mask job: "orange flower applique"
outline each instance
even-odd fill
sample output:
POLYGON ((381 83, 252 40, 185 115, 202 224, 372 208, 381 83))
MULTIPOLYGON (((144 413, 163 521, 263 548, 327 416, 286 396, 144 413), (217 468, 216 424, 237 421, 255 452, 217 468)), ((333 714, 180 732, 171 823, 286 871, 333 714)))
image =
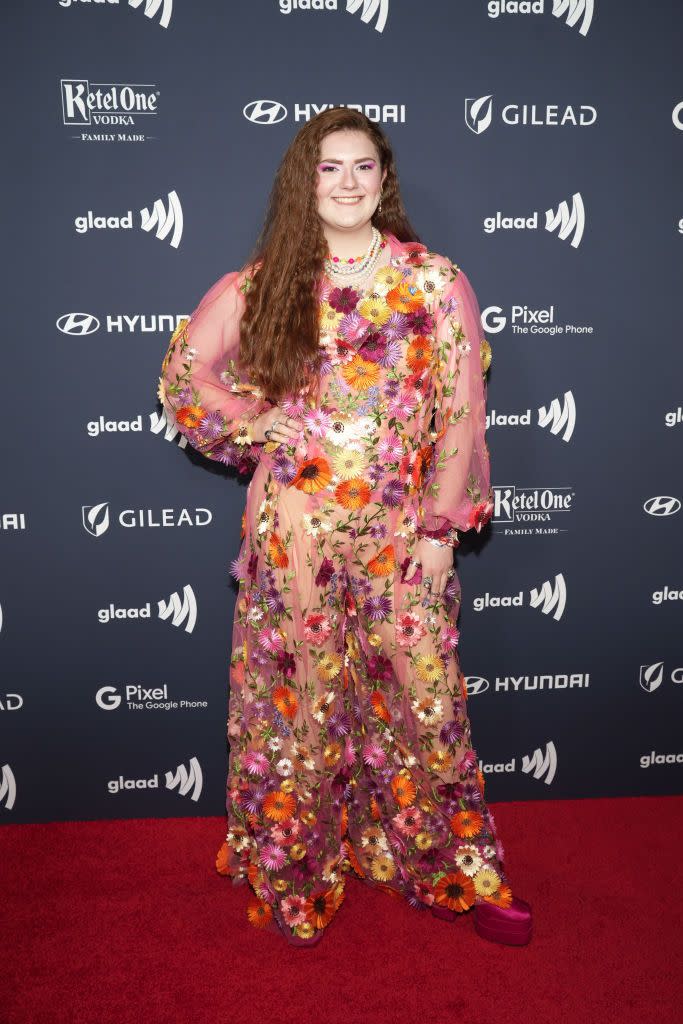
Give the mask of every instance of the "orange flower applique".
POLYGON ((506 908, 510 906, 512 902, 512 891, 509 885, 502 883, 495 893, 484 896, 485 900, 499 907, 506 908))
POLYGON ((293 480, 291 485, 308 494, 313 494, 324 488, 329 482, 331 478, 331 472, 329 464, 324 458, 318 457, 303 462, 293 480))
POLYGON ((218 852, 216 860, 216 869, 219 874, 224 875, 230 875, 229 864, 229 849, 228 844, 225 840, 218 852))
POLYGON ((268 552, 269 558, 272 564, 280 568, 284 568, 288 566, 289 562, 288 555, 280 537, 276 533, 272 533, 269 540, 268 552))
POLYGON ((417 790, 415 785, 411 779, 402 775, 396 775, 391 782, 391 788, 398 805, 403 808, 410 806, 414 802, 417 790))
POLYGON ((395 568, 395 556, 393 544, 389 544, 384 548, 373 558, 367 564, 368 571, 375 576, 385 576, 391 574, 395 568))
POLYGON ((359 391, 363 391, 376 384, 379 379, 380 373, 380 369, 378 364, 365 359, 357 353, 351 361, 343 365, 341 371, 344 378, 351 388, 359 391))
POLYGON ((184 406, 177 410, 175 415, 178 422, 190 428, 197 428, 200 422, 206 415, 206 411, 201 406, 193 405, 188 406, 184 406))
POLYGON ((389 711, 386 705, 384 696, 381 691, 376 691, 371 692, 370 699, 375 715, 381 720, 386 723, 390 723, 391 717, 389 711))
POLYGON ((460 870, 448 874, 441 878, 434 888, 434 894, 436 903, 449 909, 459 912, 467 911, 475 903, 476 891, 472 880, 460 870))
POLYGON ((475 811, 462 811, 455 814, 450 820, 450 825, 454 834, 462 838, 471 838, 477 835, 481 830, 483 826, 483 818, 481 814, 475 811))
POLYGON ((420 373, 429 366, 432 356, 432 347, 428 339, 423 336, 417 336, 409 345, 406 357, 407 365, 416 373, 420 373))
POLYGON ((294 692, 290 687, 284 686, 279 686, 273 692, 272 697, 273 703, 277 710, 287 718, 292 719, 295 717, 298 707, 298 701, 294 692))
POLYGON ((336 902, 333 889, 327 889, 312 893, 304 905, 304 910, 307 919, 315 928, 320 929, 324 928, 331 920, 336 910, 336 902))
POLYGON ((265 797, 263 803, 263 811, 266 816, 272 820, 281 822, 291 817, 294 813, 296 805, 296 799, 291 793, 287 793, 282 790, 276 790, 268 793, 265 797))
POLYGON ((371 494, 371 489, 368 483, 359 478, 355 478, 347 481, 344 481, 337 486, 335 490, 335 496, 338 502, 346 509, 355 510, 363 508, 369 502, 371 494))
POLYGON ((253 899, 249 901, 247 909, 247 916, 250 923, 258 928, 265 928, 272 919, 273 915, 270 905, 261 900, 253 899))
POLYGON ((424 304, 425 298, 424 293, 419 289, 405 281, 397 287, 388 292, 386 296, 386 302, 393 309, 399 312, 406 313, 411 313, 416 311, 424 304))

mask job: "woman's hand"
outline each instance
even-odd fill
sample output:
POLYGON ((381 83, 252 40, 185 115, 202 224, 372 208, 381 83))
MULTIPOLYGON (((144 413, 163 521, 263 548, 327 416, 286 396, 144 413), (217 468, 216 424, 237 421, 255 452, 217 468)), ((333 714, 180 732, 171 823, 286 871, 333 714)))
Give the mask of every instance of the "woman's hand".
POLYGON ((295 446, 300 438, 303 427, 302 422, 287 415, 279 406, 275 405, 272 409, 267 410, 251 422, 251 430, 253 439, 258 442, 274 441, 295 446), (265 431, 269 431, 267 438, 265 431))
POLYGON ((422 574, 422 593, 423 599, 429 595, 433 598, 440 597, 448 584, 449 572, 453 566, 453 548, 448 545, 436 545, 423 538, 415 544, 413 559, 421 564, 422 574), (432 583, 428 582, 431 577, 432 583))

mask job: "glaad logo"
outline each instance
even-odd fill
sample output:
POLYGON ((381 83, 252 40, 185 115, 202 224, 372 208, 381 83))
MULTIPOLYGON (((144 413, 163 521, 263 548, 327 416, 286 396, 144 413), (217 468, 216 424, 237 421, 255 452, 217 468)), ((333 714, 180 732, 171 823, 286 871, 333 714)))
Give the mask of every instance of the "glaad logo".
POLYGON ((14 806, 16 798, 16 781, 10 765, 6 763, 0 769, 0 805, 4 804, 7 810, 11 810, 14 806))
MULTIPOLYGON (((147 232, 154 232, 157 239, 164 240, 172 231, 172 236, 169 243, 172 247, 178 248, 183 234, 183 215, 181 203, 176 192, 172 191, 168 193, 168 209, 164 205, 163 199, 156 199, 150 212, 146 207, 140 210, 140 228, 147 232)), ((122 216, 112 216, 95 215, 90 209, 86 215, 76 217, 74 222, 77 233, 83 234, 92 229, 129 230, 133 229, 133 211, 129 210, 122 216)))
MULTIPOLYGON (((534 608, 541 606, 541 611, 547 615, 552 613, 557 622, 562 617, 566 604, 566 585, 562 574, 556 574, 554 588, 550 581, 545 581, 540 589, 533 588, 530 592, 530 606, 534 608)), ((499 596, 486 593, 482 596, 473 598, 473 607, 475 611, 482 611, 490 608, 513 607, 522 607, 524 603, 524 593, 521 589, 516 595, 507 595, 499 596)))
MULTIPOLYGON (((158 24, 165 29, 169 26, 172 14, 173 0, 127 0, 128 6, 135 9, 140 8, 144 2, 144 13, 147 18, 154 19, 161 8, 161 14, 158 24)), ((70 8, 74 3, 89 4, 91 0, 58 0, 59 6, 66 8, 70 8)), ((120 0, 92 0, 94 3, 114 5, 118 5, 120 0)))
MULTIPOLYGON (((552 233, 556 232, 561 240, 565 241, 571 237, 571 246, 577 248, 580 244, 585 228, 585 209, 580 192, 572 195, 572 205, 570 209, 566 201, 561 202, 556 211, 551 208, 545 211, 545 229, 552 233)), ((533 230, 539 229, 539 212, 537 211, 526 217, 522 216, 505 216, 498 210, 495 215, 484 218, 483 224, 485 233, 492 233, 497 230, 518 230, 522 229, 533 230)))
POLYGON ((681 508, 681 502, 678 498, 671 496, 655 496, 646 500, 642 508, 650 515, 658 517, 664 517, 676 514, 681 508))
MULTIPOLYGON (((165 772, 165 784, 167 789, 178 789, 179 795, 185 796, 189 794, 193 802, 198 800, 202 790, 203 779, 200 763, 196 757, 191 757, 188 771, 182 763, 173 772, 169 771, 165 772)), ((115 794, 124 790, 137 789, 159 789, 159 776, 156 772, 150 779, 127 779, 120 775, 117 779, 108 781, 107 786, 109 794, 115 794)))
MULTIPOLYGON (((509 103, 505 105, 500 112, 500 119, 504 124, 512 126, 562 126, 569 124, 575 127, 582 127, 594 124, 597 119, 597 109, 590 105, 581 105, 577 107, 568 104, 562 108, 552 104, 543 107, 535 105, 509 103)), ((465 124, 475 134, 480 135, 491 126, 493 114, 493 94, 475 98, 466 98, 465 103, 465 124)))
POLYGON ((177 424, 177 420, 163 407, 161 412, 154 412, 150 414, 150 429, 152 433, 159 434, 163 432, 165 440, 172 441, 177 438, 177 448, 185 448, 188 442, 187 437, 180 432, 177 424))
POLYGON ((655 605, 660 605, 666 601, 683 601, 683 590, 671 589, 666 584, 662 590, 654 591, 652 595, 652 603, 655 605))
POLYGON ((667 427, 672 427, 683 424, 683 407, 679 406, 674 410, 670 411, 665 414, 665 423, 667 427))
MULTIPOLYGON (((191 511, 185 508, 177 512, 173 509, 165 508, 160 510, 161 518, 156 520, 154 511, 150 509, 126 509, 119 512, 118 524, 125 528, 145 527, 207 526, 212 520, 212 513, 209 509, 198 507, 191 511)), ((93 506, 82 506, 82 518, 84 529, 94 537, 101 537, 109 528, 110 523, 108 502, 103 502, 93 506)))
MULTIPOLYGON (((570 324, 561 325, 555 323, 555 309, 554 304, 547 308, 533 309, 526 305, 513 305, 511 309, 510 322, 511 331, 515 334, 545 334, 549 335, 568 334, 593 334, 593 327, 570 324)), ((482 328, 486 332, 495 334, 501 332, 506 326, 508 319, 503 313, 502 307, 492 305, 482 310, 481 317, 482 328)))
MULTIPOLYGON (((357 110, 364 113, 370 120, 383 123, 406 123, 406 104, 317 104, 312 103, 295 103, 293 118, 295 122, 307 121, 322 111, 339 107, 357 110)), ((276 100, 256 100, 246 104, 242 110, 245 118, 256 124, 272 125, 279 123, 290 115, 285 105, 276 100)))
MULTIPOLYGON (((664 678, 664 662, 658 662, 647 665, 640 665, 639 681, 641 688, 647 692, 652 693, 661 686, 664 678)), ((683 684, 683 667, 677 667, 672 670, 669 678, 671 682, 678 685, 683 684)))
MULTIPOLYGON (((570 440, 575 426, 576 416, 575 403, 571 392, 564 392, 564 405, 560 406, 559 399, 554 399, 546 411, 545 405, 538 409, 538 425, 542 427, 549 427, 552 434, 556 435, 564 428, 562 438, 566 443, 570 440)), ((503 414, 492 408, 486 415, 486 428, 505 426, 527 426, 531 424, 531 408, 522 413, 503 414)))
MULTIPOLYGON (((578 29, 579 33, 586 36, 590 28, 594 12, 594 0, 553 0, 552 7, 552 13, 556 18, 565 20, 566 26, 574 28, 580 22, 578 29)), ((544 0, 487 0, 487 9, 489 18, 496 18, 504 14, 543 14, 545 7, 544 0)))
POLYGON ((647 768, 653 765, 674 764, 679 764, 683 763, 683 753, 657 754, 654 750, 649 753, 640 757, 640 767, 647 768))
MULTIPOLYGON (((590 673, 558 673, 516 677, 512 676, 496 677, 494 685, 495 692, 539 692, 549 690, 564 690, 578 688, 588 688, 590 684, 590 673)), ((478 695, 489 690, 489 682, 485 677, 469 676, 466 679, 466 689, 468 697, 478 695)))
MULTIPOLYGON (((546 742, 545 752, 537 748, 530 757, 525 755, 522 757, 521 771, 527 774, 532 774, 534 779, 543 780, 548 786, 553 782, 557 768, 557 753, 553 741, 546 742)), ((516 760, 514 756, 510 761, 497 763, 485 763, 479 762, 483 774, 516 772, 516 760)))
POLYGON ((142 432, 142 416, 139 415, 130 421, 122 420, 118 421, 114 420, 105 420, 104 416, 100 416, 97 421, 89 421, 86 425, 87 434, 91 437, 99 437, 102 433, 125 432, 142 432))
POLYGON ((101 710, 108 711, 117 710, 125 699, 127 709, 131 711, 154 710, 168 711, 177 710, 204 709, 208 707, 208 702, 204 700, 173 700, 169 698, 167 685, 159 687, 147 688, 137 684, 132 684, 124 687, 125 696, 122 697, 117 687, 108 685, 100 688, 95 695, 95 701, 101 710))
POLYGON ((683 131, 683 101, 680 101, 674 108, 672 112, 672 119, 674 126, 678 129, 683 131))
MULTIPOLYGON (((113 315, 109 314, 106 318, 106 333, 133 334, 138 330, 142 333, 163 333, 169 335, 176 329, 182 319, 187 319, 186 314, 136 314, 132 315, 122 314, 113 315)), ((102 326, 101 321, 93 314, 72 312, 63 315, 57 319, 56 325, 60 332, 68 336, 86 336, 97 332, 102 326)))
MULTIPOLYGON (((346 11, 353 14, 360 10, 360 16, 363 23, 368 24, 377 15, 377 20, 374 27, 378 32, 382 32, 386 24, 389 7, 389 0, 346 0, 346 11)), ((278 0, 280 13, 288 15, 295 11, 338 11, 338 0, 278 0)))
MULTIPOLYGON (((197 617, 197 601, 191 585, 185 585, 182 592, 182 600, 177 591, 173 593, 167 602, 163 600, 158 601, 158 617, 163 620, 171 619, 171 624, 176 627, 183 627, 186 632, 191 633, 196 623, 197 617)), ((114 620, 151 619, 151 605, 149 601, 140 608, 118 608, 111 604, 106 608, 99 609, 97 613, 98 621, 102 624, 108 624, 114 620)))

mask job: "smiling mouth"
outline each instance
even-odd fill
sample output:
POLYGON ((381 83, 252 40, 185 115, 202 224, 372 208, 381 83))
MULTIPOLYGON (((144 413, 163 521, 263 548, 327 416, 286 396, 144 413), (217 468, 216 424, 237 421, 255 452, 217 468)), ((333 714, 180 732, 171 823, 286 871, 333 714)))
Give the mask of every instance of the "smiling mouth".
POLYGON ((354 197, 332 197, 335 201, 344 204, 350 204, 358 202, 362 200, 363 196, 358 196, 354 197))

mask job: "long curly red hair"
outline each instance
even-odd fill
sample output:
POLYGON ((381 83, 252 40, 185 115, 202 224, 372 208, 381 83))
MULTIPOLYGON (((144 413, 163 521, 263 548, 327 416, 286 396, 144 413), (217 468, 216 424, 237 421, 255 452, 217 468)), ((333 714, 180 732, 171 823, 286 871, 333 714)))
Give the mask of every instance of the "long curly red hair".
POLYGON ((301 127, 286 151, 276 173, 263 226, 250 258, 242 269, 248 272, 252 282, 246 293, 245 310, 240 323, 240 362, 269 399, 275 402, 309 384, 319 362, 319 331, 317 289, 328 248, 317 206, 317 170, 322 139, 330 133, 340 130, 364 131, 376 148, 382 170, 387 170, 382 193, 382 210, 374 213, 372 223, 381 231, 388 231, 404 242, 420 240, 408 220, 401 197, 393 151, 384 132, 363 113, 352 109, 335 107, 319 113, 301 127))

